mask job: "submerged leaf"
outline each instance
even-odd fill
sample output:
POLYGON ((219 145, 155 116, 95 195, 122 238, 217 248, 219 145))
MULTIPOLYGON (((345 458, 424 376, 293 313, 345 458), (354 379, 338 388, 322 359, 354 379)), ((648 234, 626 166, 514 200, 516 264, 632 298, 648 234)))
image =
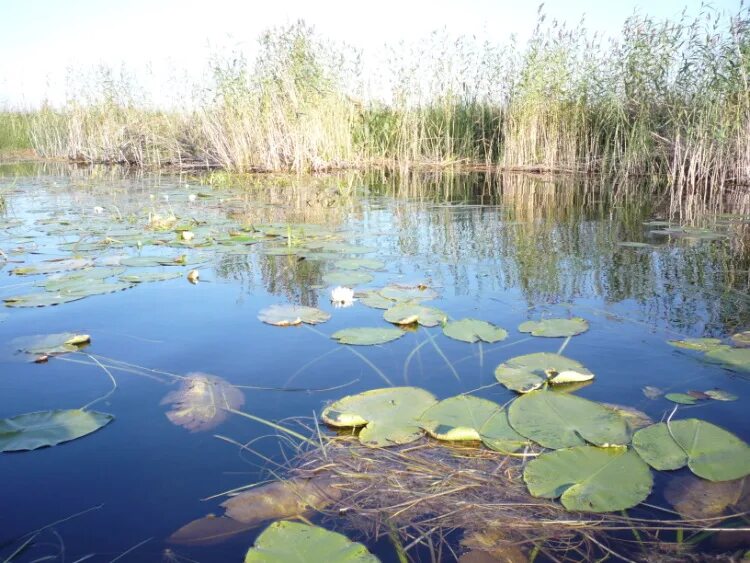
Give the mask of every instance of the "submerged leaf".
POLYGON ((642 390, 643 394, 649 399, 654 400, 664 395, 664 391, 658 387, 652 386, 644 386, 642 390))
POLYGON ((688 475, 674 477, 665 488, 664 494, 665 498, 683 518, 694 518, 699 519, 715 517, 723 514, 728 506, 737 502, 741 495, 743 488, 742 480, 714 482, 688 475))
POLYGON ((584 445, 588 442, 600 446, 624 445, 630 442, 629 430, 623 417, 599 404, 573 395, 543 391, 533 391, 519 397, 512 402, 509 408, 509 420, 511 425, 518 433, 547 448, 556 449, 579 445, 584 445))
POLYGON ((524 394, 540 388, 546 383, 559 384, 592 380, 595 376, 579 362, 555 353, 533 353, 512 358, 497 367, 495 371, 495 378, 507 388, 524 394))
POLYGON ((714 400, 725 401, 734 401, 738 399, 738 396, 729 392, 719 389, 705 390, 705 394, 710 398, 714 400))
POLYGON ((249 549, 245 557, 245 563, 268 563, 272 561, 285 562, 366 563, 378 563, 378 559, 368 551, 364 545, 351 541, 344 535, 311 525, 288 521, 279 521, 273 523, 258 536, 253 547, 249 549))
POLYGON ((449 337, 458 340, 471 343, 479 341, 490 343, 501 341, 507 338, 508 332, 503 329, 485 321, 475 319, 465 318, 460 320, 448 323, 443 329, 444 334, 449 337))
POLYGON ((368 446, 376 447, 408 443, 417 439, 422 435, 419 418, 422 413, 437 402, 434 396, 426 390, 414 387, 394 387, 373 390, 345 397, 328 406, 322 413, 322 420, 330 425, 338 427, 364 427, 359 434, 360 442, 368 446))
POLYGON ((255 527, 255 524, 246 524, 227 517, 218 517, 211 515, 192 521, 179 529, 167 538, 167 542, 174 544, 201 546, 213 545, 229 540, 238 534, 245 532, 255 527))
POLYGON ((546 319, 539 321, 527 321, 518 326, 518 331, 525 333, 531 333, 532 336, 547 337, 565 337, 577 335, 587 331, 589 327, 588 323, 584 319, 577 317, 569 319, 564 319, 560 318, 554 319, 546 319))
POLYGON ((339 330, 330 337, 343 344, 356 345, 372 345, 383 344, 397 339, 401 337, 405 334, 402 330, 395 328, 377 328, 364 327, 360 328, 352 328, 339 330))
POLYGON ((303 323, 310 324, 317 324, 325 322, 330 319, 330 314, 316 308, 304 306, 290 305, 273 305, 259 312, 258 319, 265 323, 277 326, 291 326, 303 323))
POLYGON ((653 478, 648 467, 636 453, 626 448, 599 448, 591 446, 579 446, 545 453, 528 463, 524 472, 524 479, 531 494, 536 497, 551 498, 561 497, 561 502, 566 509, 574 511, 606 512, 626 509, 635 506, 647 498, 653 485, 653 478))
POLYGON ((742 331, 744 332, 737 333, 731 336, 732 343, 737 347, 750 347, 750 331, 742 331))
POLYGON ((422 326, 429 327, 437 326, 442 323, 447 319, 447 315, 442 311, 436 308, 415 304, 402 303, 386 310, 383 316, 386 321, 396 324, 403 325, 418 323, 422 326))
POLYGON ((162 400, 160 404, 172 404, 172 409, 166 413, 167 418, 174 424, 194 432, 208 430, 218 425, 226 419, 228 415, 227 409, 236 409, 244 404, 244 396, 241 391, 222 378, 198 372, 187 375, 180 383, 179 389, 168 393, 162 400))
POLYGON ((47 446, 52 446, 79 438, 92 433, 110 423, 114 418, 111 414, 77 409, 34 412, 18 415, 10 418, 0 419, 0 452, 33 450, 47 446))
POLYGON ((687 464, 691 471, 700 477, 713 481, 725 481, 741 478, 750 473, 750 446, 733 434, 708 422, 696 419, 671 421, 668 427, 666 423, 659 423, 640 430, 633 436, 633 445, 637 452, 649 465, 659 470, 677 469, 687 464))

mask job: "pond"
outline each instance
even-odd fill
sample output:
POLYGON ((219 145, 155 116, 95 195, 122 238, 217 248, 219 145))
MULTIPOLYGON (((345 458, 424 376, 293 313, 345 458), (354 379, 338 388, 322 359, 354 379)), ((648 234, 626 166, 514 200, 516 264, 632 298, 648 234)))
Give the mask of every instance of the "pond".
MULTIPOLYGON (((166 538, 190 521, 222 512, 220 493, 283 478, 303 442, 273 425, 280 425, 314 441, 334 433, 319 420, 326 406, 342 397, 389 386, 420 386, 440 400, 465 393, 503 405, 518 395, 495 379, 496 366, 518 356, 541 352, 565 354, 596 379, 568 394, 639 409, 653 420, 697 418, 718 425, 746 441, 750 440, 748 361, 708 361, 710 352, 671 345, 668 341, 702 337, 722 340, 706 346, 732 352, 730 336, 750 329, 750 218, 726 214, 687 224, 665 222, 667 201, 651 188, 617 193, 595 181, 515 175, 357 172, 307 177, 134 173, 113 168, 84 168, 38 164, 0 167, 0 274, 0 347, 0 420, 35 412, 86 408, 113 416, 99 421, 100 429, 56 446, 0 454, 0 556, 5 561, 240 561, 267 522, 212 546, 172 544, 166 538), (508 332, 495 342, 468 343, 445 334, 441 325, 465 318, 487 321, 508 332), (290 304, 317 308, 311 325, 275 326, 259 319, 270 306, 290 304), (401 326, 384 320, 384 309, 415 295, 435 321, 401 326), (360 327, 396 330, 398 338, 382 344, 352 347, 330 338, 337 331, 360 327), (517 330, 526 321, 579 318, 575 335, 548 338, 517 330), (189 403, 191 389, 199 395, 201 385, 223 390, 229 409, 189 403), (329 296, 335 286, 353 287, 355 300, 336 307, 329 296), (52 342, 28 337, 68 333, 52 342), (88 335, 90 342, 69 341, 75 335, 88 335)), ((386 527, 375 540, 352 523, 311 516, 311 521, 365 543, 383 562, 400 560, 386 527)), ((671 479, 691 474, 687 468, 655 472, 648 505, 673 508, 663 494, 671 479)), ((442 532, 452 547, 440 553, 448 561, 461 551, 460 532, 442 532)), ((415 540, 409 555, 429 561, 430 547, 415 540)), ((305 312, 276 310, 273 319, 308 320, 305 312)), ((706 541, 697 550, 717 549, 706 541)))

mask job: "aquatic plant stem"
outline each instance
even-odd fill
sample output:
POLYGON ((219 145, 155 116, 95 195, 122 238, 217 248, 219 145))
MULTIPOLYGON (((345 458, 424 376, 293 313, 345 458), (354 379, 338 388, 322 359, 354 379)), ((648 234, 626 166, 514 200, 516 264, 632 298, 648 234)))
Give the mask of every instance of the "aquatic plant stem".
POLYGON ((423 329, 423 331, 426 335, 428 339, 438 354, 444 361, 457 381, 460 383, 461 379, 458 373, 450 361, 439 346, 432 335, 431 335, 427 329, 423 329))
POLYGON ((292 430, 262 418, 229 407, 224 409, 234 414, 241 416, 268 426, 276 430, 280 431, 296 438, 317 448, 318 444, 314 441, 292 430))
POLYGON ((112 383, 113 387, 109 392, 102 396, 88 403, 81 408, 81 410, 85 410, 91 406, 96 403, 107 399, 117 390, 118 386, 116 381, 114 377, 110 371, 101 363, 97 359, 92 356, 88 354, 83 354, 88 357, 106 373, 110 379, 112 383))

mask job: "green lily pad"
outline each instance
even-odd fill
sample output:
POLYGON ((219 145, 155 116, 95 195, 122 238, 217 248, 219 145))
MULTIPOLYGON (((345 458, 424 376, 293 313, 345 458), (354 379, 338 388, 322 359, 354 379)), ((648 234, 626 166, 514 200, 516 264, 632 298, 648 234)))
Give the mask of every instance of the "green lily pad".
POLYGON ((43 447, 52 446, 85 436, 101 428, 109 423, 114 419, 112 415, 95 411, 86 411, 78 409, 45 411, 28 413, 0 420, 0 452, 21 451, 33 450, 43 447))
POLYGON ((360 328, 354 328, 344 329, 336 332, 330 337, 343 344, 358 345, 372 345, 383 344, 397 339, 405 335, 404 331, 394 328, 377 328, 364 327, 360 328))
POLYGON ((579 362, 555 353, 533 353, 512 358, 497 367, 495 371, 495 378, 507 388, 520 393, 526 393, 543 387, 545 383, 555 384, 587 381, 593 379, 594 375, 579 362))
POLYGON ((667 400, 680 404, 693 405, 697 403, 696 398, 684 393, 669 393, 664 396, 667 400))
POLYGON ((351 541, 341 534, 329 531, 319 527, 290 521, 278 521, 273 523, 258 536, 253 547, 249 549, 245 557, 245 563, 267 563, 271 562, 288 563, 304 563, 318 561, 329 563, 378 563, 378 558, 371 554, 364 545, 351 541))
POLYGON ((666 423, 659 423, 645 428, 636 432, 633 438, 633 447, 644 460, 655 469, 668 470, 678 469, 686 465, 698 476, 711 481, 724 481, 741 478, 750 473, 750 447, 733 434, 708 422, 696 419, 671 421, 668 427, 666 423))
POLYGON ((304 248, 295 246, 268 246, 263 249, 263 254, 270 256, 292 256, 300 254, 306 250, 304 248))
POLYGON ((386 267, 384 262, 378 260, 361 258, 362 259, 348 259, 340 260, 335 263, 335 267, 342 270, 359 270, 357 269, 380 270, 386 267))
POLYGON ((313 325, 325 322, 330 319, 330 314, 317 308, 293 305, 273 305, 260 311, 258 317, 262 322, 276 326, 292 326, 304 323, 313 325))
POLYGON ((706 390, 705 393, 709 397, 714 400, 730 402, 738 399, 738 396, 729 392, 719 389, 714 389, 710 390, 706 390))
POLYGON ((465 342, 474 343, 480 340, 489 343, 501 341, 507 338, 508 332, 503 329, 485 321, 474 319, 465 318, 457 321, 448 323, 443 329, 444 334, 451 338, 465 342))
POLYGON ((750 347, 750 331, 744 331, 735 334, 731 336, 731 340, 735 347, 750 347))
POLYGON ((707 352, 723 345, 721 339, 711 338, 691 338, 693 339, 675 340, 669 340, 667 344, 680 348, 700 351, 707 352))
POLYGON ((436 326, 446 321, 447 315, 439 309, 416 304, 405 303, 401 303, 385 311, 383 318, 387 321, 395 324, 404 325, 419 323, 421 326, 430 327, 436 326))
POLYGON ((125 272, 125 268, 121 267, 94 267, 89 269, 74 272, 69 274, 52 276, 41 282, 34 284, 44 287, 45 290, 53 292, 64 292, 76 287, 83 283, 94 280, 101 281, 107 278, 119 275, 125 272))
POLYGON ((606 512, 622 510, 635 506, 646 499, 650 493, 653 485, 653 479, 650 469, 635 452, 626 448, 599 448, 591 446, 579 446, 545 453, 529 462, 524 471, 524 479, 531 494, 536 497, 549 498, 560 498, 566 509, 573 511, 606 512))
POLYGON ((33 336, 16 338, 11 343, 14 349, 25 353, 37 356, 44 355, 48 356, 61 354, 78 351, 80 347, 90 343, 90 338, 89 334, 69 333, 65 332, 46 335, 37 335, 33 336))
POLYGON ((510 404, 508 415, 511 426, 521 435, 547 448, 554 449, 583 445, 588 442, 600 446, 624 445, 630 443, 630 435, 626 421, 623 417, 599 404, 573 395, 540 390, 521 395, 510 404))
POLYGON ((10 272, 15 275, 28 275, 47 274, 74 270, 78 270, 89 267, 93 265, 90 260, 81 258, 73 258, 69 259, 51 260, 37 263, 22 267, 16 268, 10 272))
POLYGON ((178 272, 149 272, 147 273, 123 275, 119 277, 120 281, 131 283, 144 283, 165 281, 182 277, 182 274, 178 272))
POLYGON ((419 418, 422 413, 436 403, 435 397, 426 390, 414 387, 394 387, 373 390, 345 397, 328 406, 321 415, 323 421, 330 425, 338 427, 364 427, 359 434, 359 441, 367 446, 376 447, 408 443, 417 439, 422 435, 419 418))
POLYGON ((403 302, 420 301, 432 300, 438 297, 437 292, 431 288, 421 285, 413 286, 389 285, 379 291, 380 295, 385 298, 390 300, 403 302))
POLYGON ((587 331, 589 327, 587 322, 581 318, 576 317, 571 319, 547 319, 539 321, 527 321, 518 326, 518 331, 526 333, 530 333, 534 336, 545 337, 565 337, 577 335, 587 331))
POLYGON ((705 358, 713 362, 718 363, 729 369, 744 371, 750 371, 750 348, 741 348, 721 347, 710 351, 705 354, 705 358))
POLYGON ((335 271, 324 274, 322 278, 323 282, 330 285, 338 285, 351 287, 368 283, 374 279, 372 275, 365 272, 355 271, 335 271))
POLYGON ((360 303, 372 308, 381 309, 388 309, 397 304, 397 301, 385 298, 376 290, 367 290, 365 291, 358 291, 355 295, 360 303))
POLYGON ((3 298, 6 306, 16 308, 55 306, 83 299, 85 296, 79 295, 63 294, 55 292, 39 292, 3 298))

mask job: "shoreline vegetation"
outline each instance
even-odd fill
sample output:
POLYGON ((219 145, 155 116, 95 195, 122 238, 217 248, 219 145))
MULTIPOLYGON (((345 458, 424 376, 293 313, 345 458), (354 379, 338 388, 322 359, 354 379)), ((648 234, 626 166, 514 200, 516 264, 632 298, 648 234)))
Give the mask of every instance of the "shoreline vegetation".
POLYGON ((160 109, 147 101, 131 77, 110 68, 100 68, 89 78, 78 75, 80 88, 61 108, 45 105, 32 111, 0 113, 0 153, 28 155, 31 148, 39 158, 148 167, 220 168, 233 172, 314 172, 373 166, 408 168, 421 165, 494 170, 587 174, 617 181, 646 177, 669 186, 674 197, 722 198, 747 191, 750 174, 750 10, 744 7, 730 17, 706 8, 697 16, 658 21, 636 14, 625 21, 619 38, 604 40, 580 27, 568 28, 539 16, 536 28, 527 44, 493 45, 465 37, 454 39, 436 33, 427 41, 391 49, 383 79, 363 72, 357 51, 323 40, 304 22, 266 32, 260 39, 258 57, 252 62, 239 53, 213 60, 211 82, 201 86, 198 94, 184 93, 185 106, 160 109))

